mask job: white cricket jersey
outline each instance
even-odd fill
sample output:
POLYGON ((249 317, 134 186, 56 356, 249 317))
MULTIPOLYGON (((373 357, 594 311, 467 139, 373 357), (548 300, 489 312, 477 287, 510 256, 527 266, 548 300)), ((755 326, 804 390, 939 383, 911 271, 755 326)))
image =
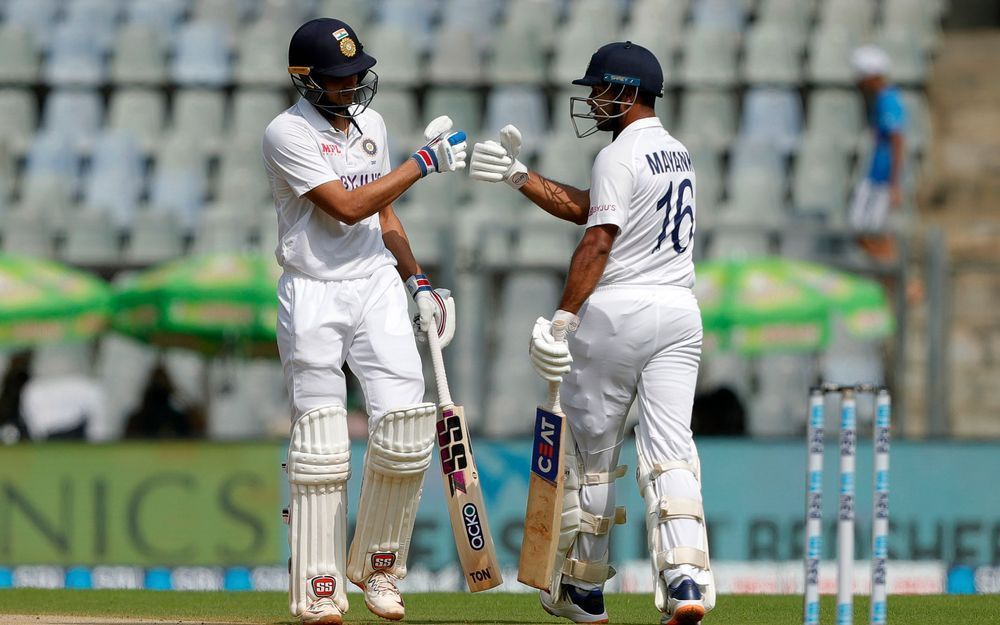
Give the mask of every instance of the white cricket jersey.
POLYGON ((593 166, 587 227, 614 223, 620 230, 611 248, 609 259, 599 285, 621 284, 638 285, 672 285, 690 288, 694 286, 693 239, 695 228, 695 175, 690 155, 684 145, 666 131, 657 117, 639 119, 627 126, 611 144, 601 150, 593 166))
POLYGON ((381 267, 396 264, 395 259, 384 245, 378 214, 373 215, 353 225, 348 225, 329 215, 303 196, 309 191, 329 181, 339 180, 349 191, 375 180, 390 172, 386 128, 381 115, 369 108, 354 118, 360 129, 351 124, 347 134, 338 130, 307 100, 301 100, 277 116, 265 129, 262 150, 278 218, 278 245, 275 252, 278 263, 287 271, 297 272, 320 280, 344 280, 368 277, 381 267))

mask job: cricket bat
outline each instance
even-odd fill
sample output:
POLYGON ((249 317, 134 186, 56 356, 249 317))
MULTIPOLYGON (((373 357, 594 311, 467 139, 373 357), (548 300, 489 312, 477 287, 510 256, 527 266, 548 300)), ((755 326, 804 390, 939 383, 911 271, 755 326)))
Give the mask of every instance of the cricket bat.
MULTIPOLYGON (((563 445, 566 423, 560 406, 559 393, 559 382, 550 382, 547 401, 536 409, 529 487, 517 580, 529 586, 548 591, 552 580, 555 556, 559 538, 563 503, 564 481, 563 445)), ((558 341, 565 340, 566 323, 560 320, 552 323, 553 337, 558 341)))
POLYGON ((502 584, 502 577, 487 519, 483 496, 462 406, 455 405, 451 398, 438 335, 433 323, 427 335, 438 392, 437 438, 446 498, 452 529, 461 566, 470 591, 479 592, 502 584))

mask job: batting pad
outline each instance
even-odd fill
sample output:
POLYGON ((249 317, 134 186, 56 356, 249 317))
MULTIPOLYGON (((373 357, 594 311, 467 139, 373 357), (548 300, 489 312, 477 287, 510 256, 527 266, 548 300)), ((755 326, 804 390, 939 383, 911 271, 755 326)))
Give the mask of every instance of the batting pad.
POLYGON ((288 455, 287 468, 290 490, 289 523, 290 571, 290 612, 299 617, 314 600, 331 597, 342 613, 348 609, 344 575, 347 521, 346 516, 346 486, 350 473, 350 453, 345 409, 339 405, 309 411, 292 425, 288 455))
POLYGON ((701 500, 667 493, 657 478, 670 471, 685 471, 691 473, 700 488, 700 462, 693 442, 691 448, 691 462, 675 461, 653 462, 645 457, 637 444, 638 465, 636 479, 646 505, 647 544, 650 552, 655 585, 654 600, 657 607, 662 613, 668 610, 668 588, 661 572, 684 565, 694 567, 692 577, 699 586, 703 596, 703 604, 706 610, 714 608, 716 597, 714 577, 711 571, 708 549, 707 529, 701 500), (696 545, 668 545, 660 528, 663 524, 682 519, 699 523, 696 545))
POLYGON ((400 579, 406 576, 406 562, 409 544, 422 489, 424 474, 430 464, 434 444, 436 407, 432 402, 387 412, 371 434, 365 458, 365 467, 355 532, 351 545, 347 569, 349 580, 362 585, 374 571, 384 571, 400 579))

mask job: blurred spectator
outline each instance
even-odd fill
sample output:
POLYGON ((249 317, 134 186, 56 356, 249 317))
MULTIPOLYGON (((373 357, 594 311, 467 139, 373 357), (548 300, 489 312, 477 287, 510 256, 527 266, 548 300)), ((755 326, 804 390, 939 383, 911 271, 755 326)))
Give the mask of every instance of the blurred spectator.
POLYGON ((713 390, 696 395, 694 399, 691 428, 694 436, 743 436, 747 434, 746 425, 746 412, 744 406, 735 392, 727 386, 721 386, 713 390))
POLYGON ((21 441, 27 441, 31 438, 26 424, 22 407, 22 398, 23 392, 31 377, 32 352, 28 351, 22 351, 12 355, 0 386, 0 441, 4 444, 12 444, 21 441))
POLYGON ((125 433, 125 438, 198 438, 204 436, 206 428, 204 411, 194 406, 188 406, 179 399, 177 391, 164 364, 160 361, 153 368, 149 376, 140 405, 128 418, 125 433))

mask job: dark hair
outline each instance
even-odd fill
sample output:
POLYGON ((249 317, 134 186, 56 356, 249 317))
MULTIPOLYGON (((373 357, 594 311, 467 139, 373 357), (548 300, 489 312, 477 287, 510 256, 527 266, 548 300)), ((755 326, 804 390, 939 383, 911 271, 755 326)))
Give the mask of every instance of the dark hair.
POLYGON ((645 91, 639 90, 636 101, 640 104, 644 106, 655 109, 655 104, 657 96, 655 94, 645 91))

